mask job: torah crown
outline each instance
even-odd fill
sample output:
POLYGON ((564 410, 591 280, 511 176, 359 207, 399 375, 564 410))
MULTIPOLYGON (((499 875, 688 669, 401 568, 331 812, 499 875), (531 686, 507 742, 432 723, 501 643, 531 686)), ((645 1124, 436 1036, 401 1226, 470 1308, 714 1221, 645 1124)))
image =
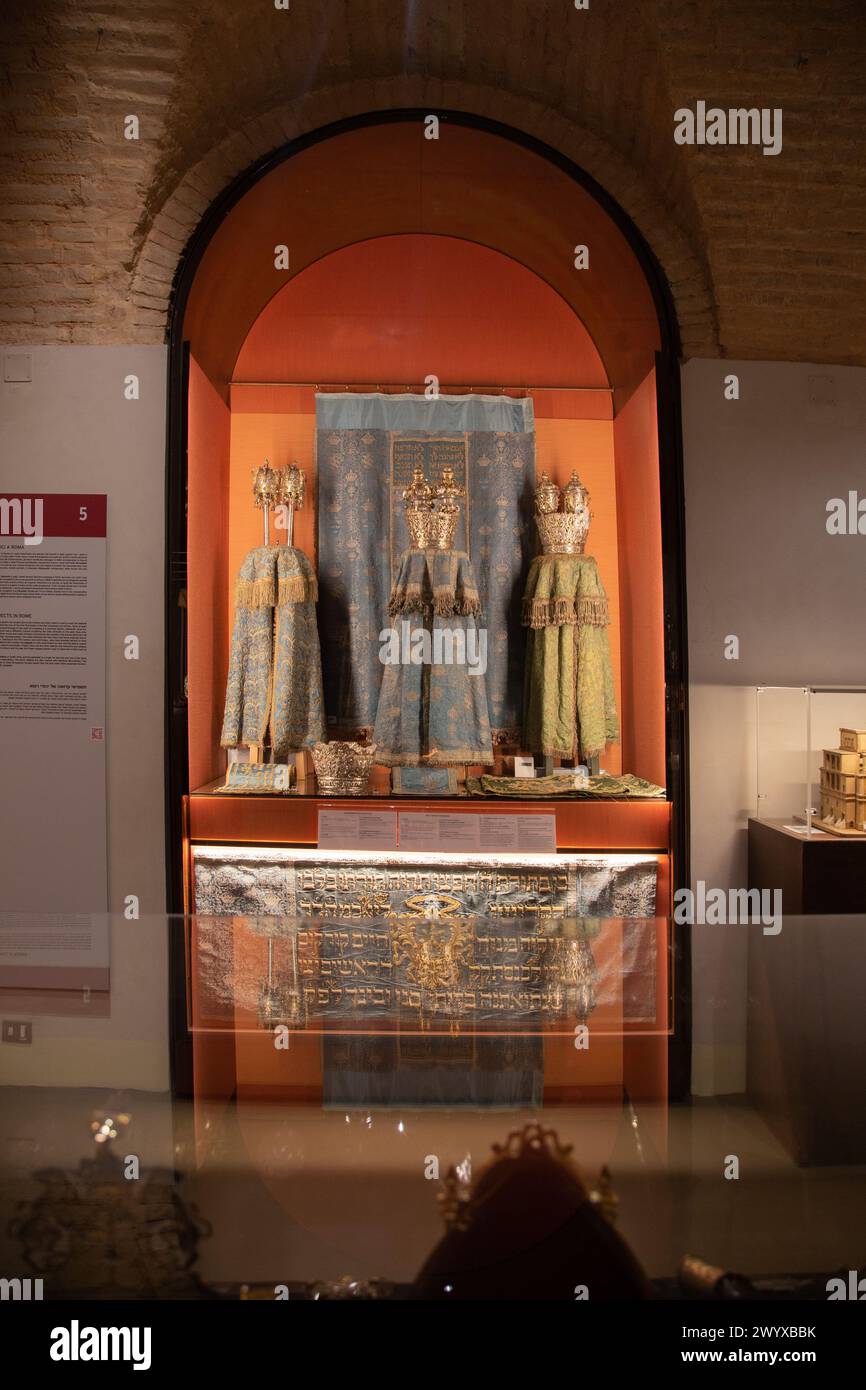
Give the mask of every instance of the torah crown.
POLYGON ((420 467, 414 469, 410 486, 404 491, 403 496, 407 524, 412 548, 449 550, 453 547, 459 510, 457 499, 465 496, 465 489, 457 485, 452 468, 446 466, 443 470, 441 482, 434 487, 428 484, 420 467))
POLYGON ((312 757, 316 773, 318 790, 325 795, 361 795, 366 790, 376 748, 374 743, 362 745, 356 742, 335 741, 327 743, 319 742, 312 747, 312 757))
POLYGON ((562 491, 543 472, 538 482, 535 501, 536 517, 543 553, 548 554, 583 554, 592 516, 589 505, 590 497, 588 490, 579 480, 577 473, 573 471, 569 482, 562 491), (560 499, 563 504, 563 510, 559 510, 560 499))

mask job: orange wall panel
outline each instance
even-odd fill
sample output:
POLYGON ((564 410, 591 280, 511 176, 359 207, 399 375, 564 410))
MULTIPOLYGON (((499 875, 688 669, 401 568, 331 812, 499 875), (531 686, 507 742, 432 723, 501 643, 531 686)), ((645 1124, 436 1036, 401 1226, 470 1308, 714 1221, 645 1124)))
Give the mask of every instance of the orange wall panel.
POLYGON ((188 415, 188 634, 187 653, 188 673, 189 765, 190 787, 195 788, 218 776, 223 766, 219 745, 228 665, 230 609, 229 519, 225 503, 229 485, 230 411, 192 356, 190 360, 188 415))
MULTIPOLYGON (((557 293, 586 328, 604 364, 605 378, 623 402, 645 375, 660 344, 657 314, 644 273, 627 239, 590 192, 539 155, 497 135, 451 123, 439 141, 425 140, 422 123, 409 119, 347 131, 315 145, 274 166, 226 215, 204 254, 187 307, 183 332, 211 379, 226 393, 243 346, 260 313, 288 282, 331 253, 372 240, 421 235, 461 239, 498 252, 530 270, 557 293), (574 246, 579 241, 592 248, 589 269, 575 269, 574 246), (283 243, 289 247, 289 270, 275 266, 274 247, 283 243)), ((353 381, 368 374, 360 359, 351 363, 353 381)), ((585 384, 571 376, 564 384, 585 384)))
MULTIPOLYGON (((233 617, 232 591, 242 559, 250 549, 263 544, 263 512, 255 507, 252 491, 253 473, 267 458, 275 468, 295 462, 303 469, 306 479, 306 490, 303 508, 294 515, 294 544, 316 562, 316 480, 314 463, 315 431, 315 415, 231 413, 231 461, 229 481, 228 538, 229 625, 233 617)), ((271 542, 286 543, 286 532, 275 528, 273 514, 271 518, 271 542)))
POLYGON ((655 370, 650 372, 615 419, 613 429, 620 532, 619 563, 623 621, 621 642, 624 685, 631 695, 623 730, 623 760, 628 769, 664 786, 666 777, 665 754, 665 686, 663 589, 656 384, 655 370))
POLYGON ((239 353, 233 375, 234 381, 333 382, 364 384, 394 383, 422 387, 428 374, 437 374, 443 388, 470 382, 479 386, 575 386, 605 389, 609 384, 601 358, 584 325, 561 296, 524 266, 490 248, 449 236, 393 235, 362 242, 339 250, 304 269, 270 300, 254 324, 239 353))

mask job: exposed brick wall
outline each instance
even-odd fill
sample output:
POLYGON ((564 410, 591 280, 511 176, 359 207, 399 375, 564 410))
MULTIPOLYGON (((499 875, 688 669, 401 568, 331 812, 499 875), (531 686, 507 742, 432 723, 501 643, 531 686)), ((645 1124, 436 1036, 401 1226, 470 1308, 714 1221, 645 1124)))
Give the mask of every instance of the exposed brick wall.
POLYGON ((343 116, 397 106, 452 107, 495 117, 549 142, 591 173, 628 211, 656 253, 673 287, 685 353, 866 363, 866 326, 862 312, 866 172, 861 131, 866 94, 862 80, 866 7, 858 0, 657 0, 593 0, 585 13, 563 0, 292 0, 289 12, 275 11, 271 0, 138 0, 135 6, 92 0, 6 0, 0 60, 0 338, 29 342, 160 342, 164 335, 169 290, 182 249, 205 208, 232 177, 290 138, 343 116), (784 107, 784 153, 772 160, 754 149, 678 147, 673 142, 673 110, 701 99, 717 104, 784 107), (139 142, 123 139, 123 119, 132 113, 142 121, 139 142))

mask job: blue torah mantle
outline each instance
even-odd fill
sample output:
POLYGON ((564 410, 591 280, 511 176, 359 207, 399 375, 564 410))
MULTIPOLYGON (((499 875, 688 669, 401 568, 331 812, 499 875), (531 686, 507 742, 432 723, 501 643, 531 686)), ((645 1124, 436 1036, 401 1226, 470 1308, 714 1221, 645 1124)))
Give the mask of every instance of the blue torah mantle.
POLYGON ((463 763, 493 763, 493 755, 485 676, 487 635, 481 619, 481 604, 471 563, 465 551, 411 549, 402 554, 389 602, 390 628, 380 647, 383 669, 373 738, 377 746, 376 761, 385 765, 440 766, 463 763))

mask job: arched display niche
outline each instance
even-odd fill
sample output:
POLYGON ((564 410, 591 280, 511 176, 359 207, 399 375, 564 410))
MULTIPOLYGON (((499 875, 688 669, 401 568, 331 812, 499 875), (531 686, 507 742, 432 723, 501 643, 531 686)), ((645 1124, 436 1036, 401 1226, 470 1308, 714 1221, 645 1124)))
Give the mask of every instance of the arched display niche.
MULTIPOLYGON (((259 541, 260 516, 251 506, 249 468, 264 450, 312 464, 315 388, 417 389, 435 371, 444 392, 487 387, 535 397, 539 465, 564 481, 573 466, 588 477, 595 513, 591 549, 607 547, 606 581, 615 612, 614 657, 623 727, 622 767, 666 784, 671 805, 669 889, 687 880, 684 554, 677 328, 669 288, 655 257, 627 216, 588 176, 557 152, 509 128, 461 113, 440 113, 439 140, 426 140, 423 111, 370 113, 323 129, 278 150, 232 184, 202 220, 179 267, 172 306, 169 365, 166 808, 168 901, 174 912, 185 906, 188 793, 218 774, 218 730, 222 712, 235 562, 244 548, 259 541)), ((672 953, 675 1031, 670 1055, 672 1093, 687 1090, 687 943, 683 939, 672 953)), ((183 1088, 182 1027, 179 1011, 175 1042, 175 1082, 183 1088)), ((315 540, 311 508, 301 518, 298 543, 309 549, 315 540)), ((180 973, 172 997, 182 997, 180 973)))

